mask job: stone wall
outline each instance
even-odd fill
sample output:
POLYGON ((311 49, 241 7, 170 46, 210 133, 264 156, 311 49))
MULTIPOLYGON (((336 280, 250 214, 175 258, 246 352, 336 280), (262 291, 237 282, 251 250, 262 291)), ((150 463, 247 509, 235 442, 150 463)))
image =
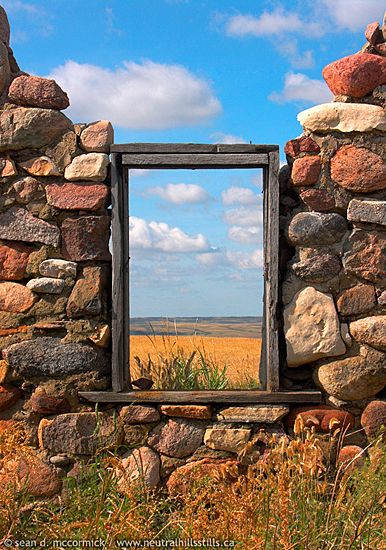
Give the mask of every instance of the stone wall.
POLYGON ((203 405, 100 405, 97 412, 77 395, 79 390, 102 390, 110 388, 111 266, 109 248, 109 152, 114 130, 106 120, 88 125, 74 124, 60 111, 69 107, 68 95, 53 81, 21 73, 9 46, 9 26, 4 10, 0 10, 0 345, 0 432, 22 430, 35 454, 0 466, 0 483, 10 479, 26 482, 31 494, 48 497, 61 491, 63 477, 79 477, 81 468, 98 450, 111 449, 121 458, 120 488, 142 475, 151 488, 165 482, 174 495, 192 475, 211 475, 229 464, 238 469, 264 455, 269 438, 290 433, 299 414, 306 426, 313 426, 323 440, 337 428, 347 430, 345 453, 359 453, 386 420, 384 390, 386 383, 386 63, 384 36, 376 23, 367 28, 364 52, 330 64, 323 73, 336 98, 332 103, 315 107, 299 114, 304 134, 286 144, 288 165, 281 170, 281 292, 284 340, 281 377, 282 389, 297 390, 321 388, 325 400, 322 406, 291 407, 284 405, 219 406, 203 405))

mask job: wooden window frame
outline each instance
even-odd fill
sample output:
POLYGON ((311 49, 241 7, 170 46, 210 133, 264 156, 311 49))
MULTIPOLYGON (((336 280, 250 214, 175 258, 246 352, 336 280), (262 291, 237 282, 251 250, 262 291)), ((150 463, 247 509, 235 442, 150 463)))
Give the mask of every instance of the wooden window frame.
POLYGON ((203 403, 207 402, 230 403, 276 403, 321 402, 321 392, 311 391, 293 392, 279 391, 279 334, 278 325, 279 251, 279 147, 275 145, 259 145, 251 144, 219 145, 178 143, 170 144, 144 143, 130 143, 111 146, 111 182, 112 214, 111 223, 112 247, 112 391, 98 392, 80 392, 82 396, 93 402, 138 402, 203 403), (263 169, 264 227, 264 300, 263 309, 262 352, 259 370, 262 389, 250 390, 150 391, 132 390, 129 369, 129 250, 128 201, 129 169, 228 169, 232 168, 263 169))

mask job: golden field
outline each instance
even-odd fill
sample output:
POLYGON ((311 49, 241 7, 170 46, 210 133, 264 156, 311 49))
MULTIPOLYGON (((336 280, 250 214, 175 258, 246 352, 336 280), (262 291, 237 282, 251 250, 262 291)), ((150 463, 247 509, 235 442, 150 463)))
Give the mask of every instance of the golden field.
POLYGON ((261 349, 261 339, 256 338, 234 337, 190 336, 176 336, 170 335, 164 336, 154 335, 150 336, 136 335, 130 335, 130 361, 131 369, 135 376, 140 375, 136 370, 135 356, 139 357, 142 363, 148 363, 149 354, 154 364, 158 363, 160 358, 175 357, 181 349, 188 358, 194 351, 201 352, 208 359, 210 364, 214 364, 221 369, 226 368, 226 375, 231 387, 239 387, 258 386, 258 371, 261 349))

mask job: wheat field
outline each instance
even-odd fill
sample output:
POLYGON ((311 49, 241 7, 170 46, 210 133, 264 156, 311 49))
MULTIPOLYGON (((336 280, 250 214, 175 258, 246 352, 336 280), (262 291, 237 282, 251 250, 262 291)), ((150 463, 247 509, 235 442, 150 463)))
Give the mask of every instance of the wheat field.
POLYGON ((261 339, 256 338, 196 336, 160 336, 156 335, 148 336, 130 335, 130 361, 131 369, 134 375, 139 374, 135 372, 135 356, 139 357, 142 362, 147 362, 149 354, 154 363, 160 355, 170 357, 175 355, 178 349, 182 349, 188 356, 194 351, 200 351, 220 368, 226 367, 226 375, 232 387, 258 387, 258 370, 260 361, 261 345, 261 339))

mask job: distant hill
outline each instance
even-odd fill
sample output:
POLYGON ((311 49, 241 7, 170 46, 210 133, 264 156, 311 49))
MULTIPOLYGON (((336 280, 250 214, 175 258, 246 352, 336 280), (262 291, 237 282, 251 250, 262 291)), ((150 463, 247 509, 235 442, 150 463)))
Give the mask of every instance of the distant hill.
POLYGON ((200 317, 196 318, 190 317, 167 318, 157 317, 146 317, 142 318, 130 318, 130 333, 133 335, 173 335, 177 332, 180 336, 195 335, 218 337, 234 337, 261 338, 262 322, 262 317, 200 317))

